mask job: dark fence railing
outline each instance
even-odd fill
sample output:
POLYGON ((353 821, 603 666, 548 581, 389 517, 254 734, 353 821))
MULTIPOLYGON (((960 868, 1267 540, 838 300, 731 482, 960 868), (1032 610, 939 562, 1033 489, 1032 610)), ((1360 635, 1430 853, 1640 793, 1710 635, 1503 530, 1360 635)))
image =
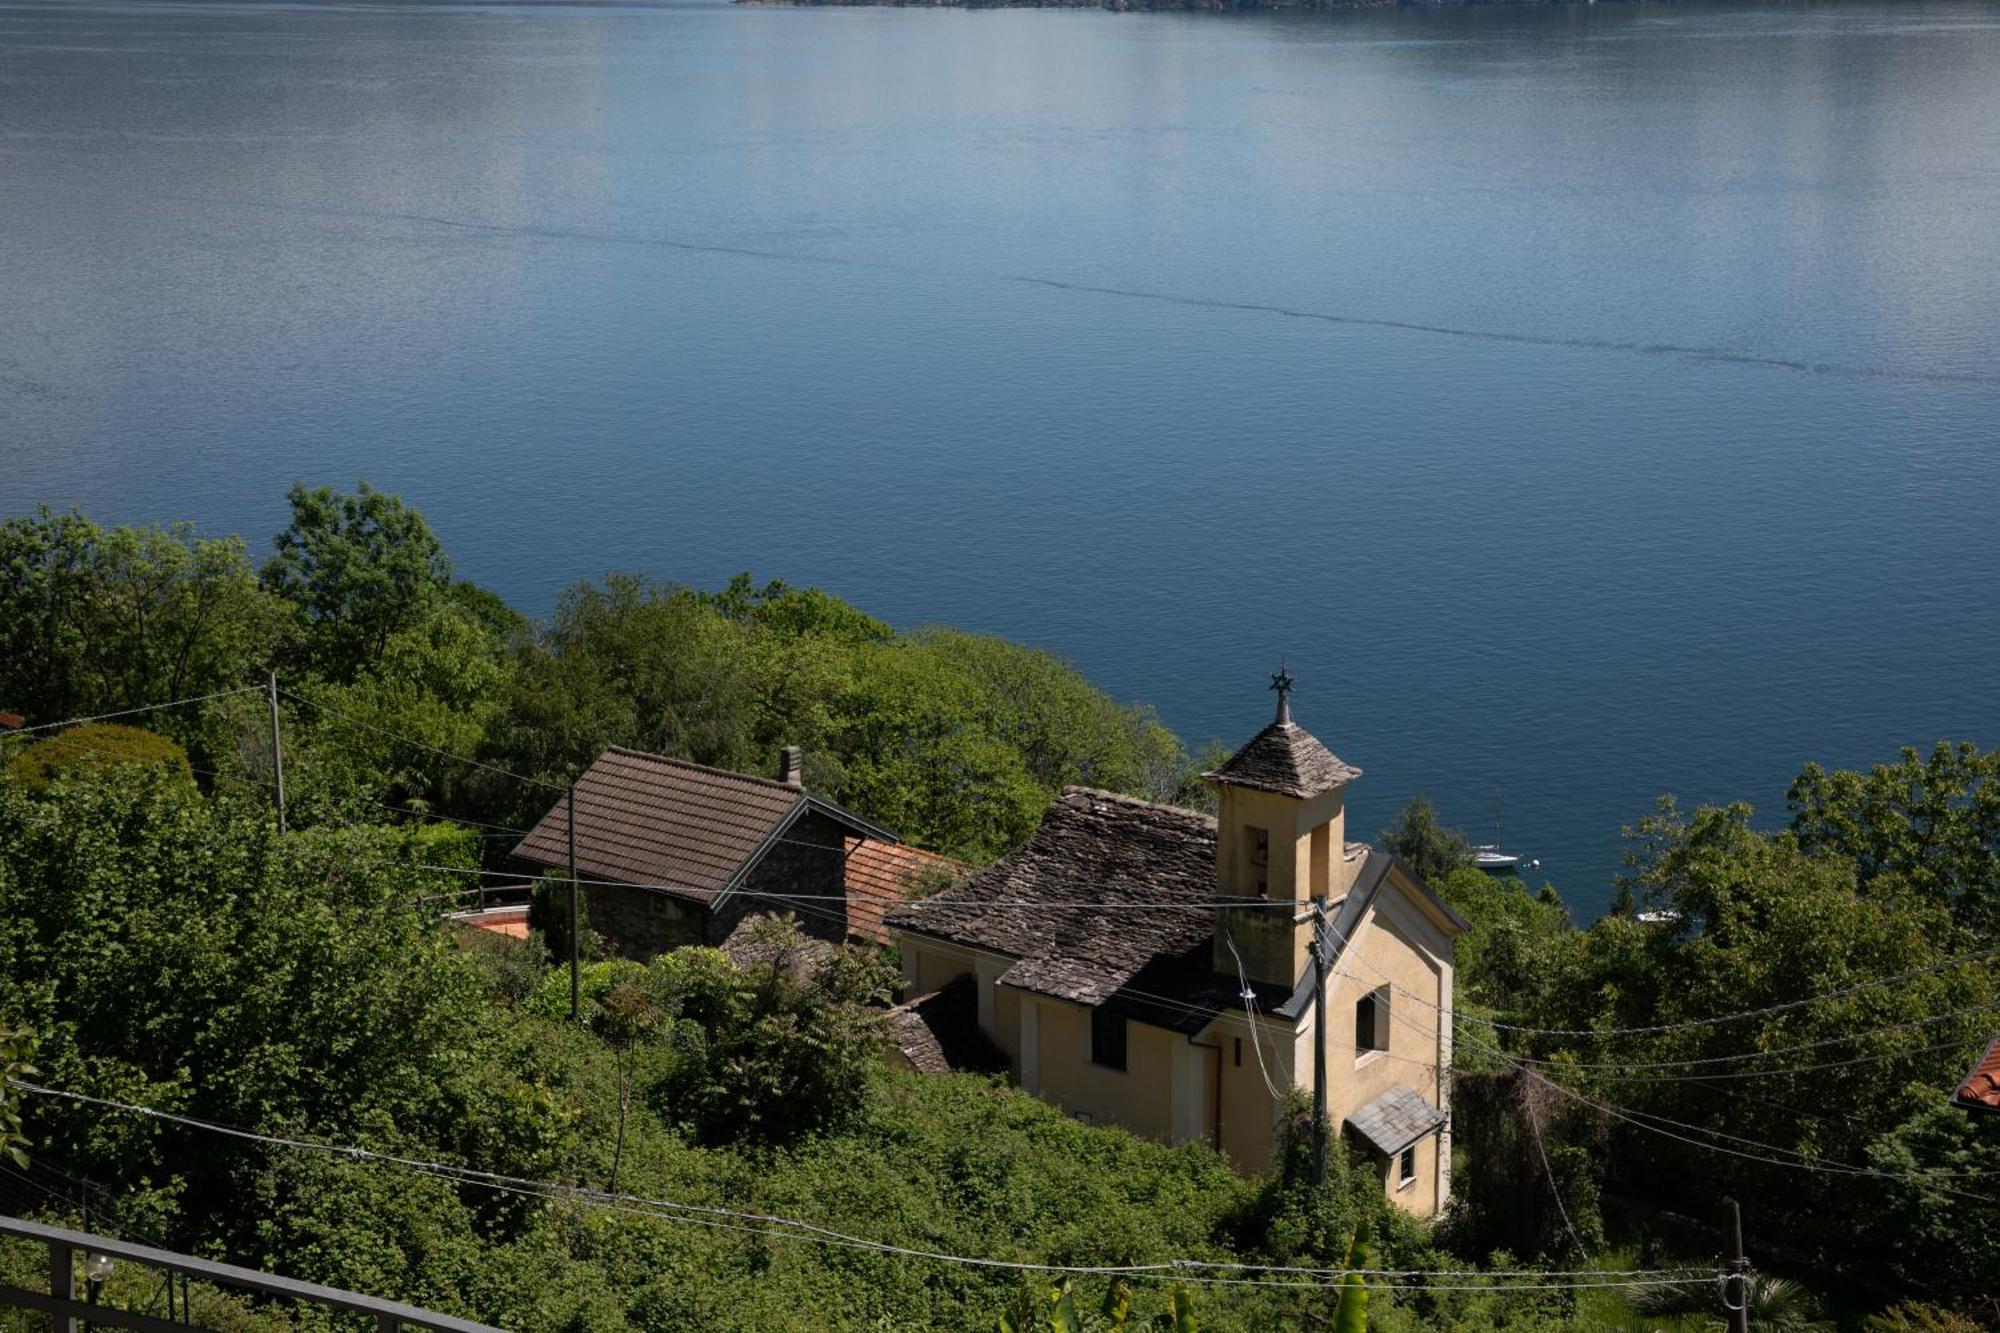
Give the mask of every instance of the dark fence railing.
POLYGON ((82 1325, 130 1329, 145 1333, 184 1333, 200 1325, 76 1299, 77 1261, 81 1255, 104 1256, 195 1279, 211 1285, 303 1302, 372 1318, 379 1333, 409 1328, 435 1330, 441 1333, 502 1333, 491 1326, 391 1301, 106 1237, 0 1216, 0 1235, 42 1243, 48 1254, 48 1291, 42 1292, 0 1284, 0 1305, 44 1311, 52 1316, 57 1333, 79 1333, 82 1325))

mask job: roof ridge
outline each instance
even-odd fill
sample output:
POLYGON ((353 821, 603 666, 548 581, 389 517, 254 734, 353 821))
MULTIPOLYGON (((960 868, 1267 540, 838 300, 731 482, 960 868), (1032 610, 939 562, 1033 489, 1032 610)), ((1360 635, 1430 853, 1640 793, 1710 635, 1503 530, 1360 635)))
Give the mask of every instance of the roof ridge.
POLYGON ((613 744, 607 746, 599 758, 612 752, 738 780, 804 796, 810 794, 805 788, 785 782, 658 753, 641 750, 631 747, 613 744))
POLYGON ((1078 784, 1067 784, 1060 790, 1059 799, 1075 795, 1107 800, 1130 806, 1190 817, 1213 824, 1215 817, 1200 810, 1167 802, 1154 801, 1107 789, 1078 784))

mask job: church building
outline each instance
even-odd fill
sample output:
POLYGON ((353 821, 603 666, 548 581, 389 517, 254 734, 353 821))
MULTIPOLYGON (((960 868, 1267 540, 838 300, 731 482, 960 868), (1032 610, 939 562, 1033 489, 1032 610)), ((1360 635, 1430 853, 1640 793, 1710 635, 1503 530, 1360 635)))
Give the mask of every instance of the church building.
POLYGON ((1208 1141, 1248 1173, 1270 1167, 1283 1096, 1294 1085, 1312 1093, 1315 1062, 1315 932, 1327 951, 1326 1095, 1330 1118, 1352 1149, 1379 1170, 1384 1192, 1415 1214, 1433 1216, 1449 1196, 1452 940, 1466 925, 1393 855, 1346 836, 1345 795, 1360 774, 1290 718, 1291 677, 1280 672, 1276 718, 1213 773, 1215 816, 1084 787, 1065 789, 1028 842, 953 888, 888 912, 912 996, 971 986, 978 1028, 1005 1058, 1018 1085, 1085 1120, 1119 1124, 1163 1142, 1208 1141))

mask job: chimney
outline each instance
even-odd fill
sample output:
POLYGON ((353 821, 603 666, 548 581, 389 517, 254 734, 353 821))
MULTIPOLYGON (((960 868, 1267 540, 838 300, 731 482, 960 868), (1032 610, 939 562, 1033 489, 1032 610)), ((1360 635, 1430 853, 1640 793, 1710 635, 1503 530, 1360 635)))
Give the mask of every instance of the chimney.
POLYGON ((802 747, 793 745, 782 747, 779 753, 778 780, 795 787, 802 787, 802 747))

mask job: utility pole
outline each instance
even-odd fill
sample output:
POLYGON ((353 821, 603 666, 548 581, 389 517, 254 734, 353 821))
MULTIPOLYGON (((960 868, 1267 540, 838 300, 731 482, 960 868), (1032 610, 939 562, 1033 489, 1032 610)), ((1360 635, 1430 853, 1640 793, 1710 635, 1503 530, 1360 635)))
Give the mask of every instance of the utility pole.
POLYGON ((576 853, 576 836, 575 781, 573 780, 566 794, 569 891, 570 937, 570 1017, 572 1021, 580 1020, 580 889, 577 876, 576 853))
POLYGON ((272 670, 268 677, 268 696, 275 779, 275 794, 278 831, 283 834, 287 831, 282 743, 280 727, 279 689, 276 671, 272 670))
POLYGON ((1732 1333, 1749 1333, 1748 1307, 1750 1296, 1750 1286, 1748 1275, 1751 1266, 1744 1250, 1742 1223, 1740 1206, 1736 1200, 1730 1199, 1734 1252, 1734 1257, 1725 1286, 1724 1304, 1728 1314, 1732 1333))
POLYGON ((1315 977, 1314 1103, 1314 1186, 1324 1187, 1327 1172, 1329 1127, 1327 1103, 1327 993, 1328 965, 1325 934, 1326 921, 1323 903, 1314 898, 1312 909, 1314 927, 1311 948, 1315 977))

